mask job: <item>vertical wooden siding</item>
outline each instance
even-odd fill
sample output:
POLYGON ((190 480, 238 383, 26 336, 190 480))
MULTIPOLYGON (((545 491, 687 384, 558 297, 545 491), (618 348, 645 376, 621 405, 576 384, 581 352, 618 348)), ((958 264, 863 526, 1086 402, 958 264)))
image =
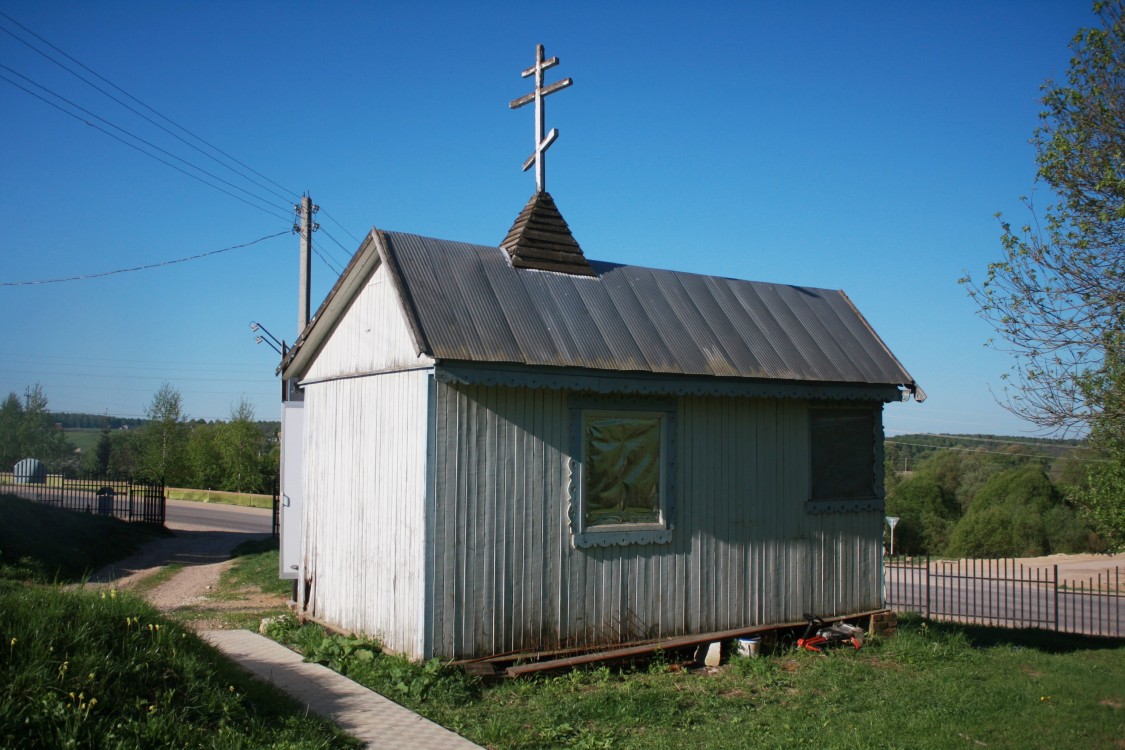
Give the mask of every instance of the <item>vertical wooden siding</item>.
POLYGON ((432 560, 433 615, 428 620, 427 651, 447 657, 467 657, 527 648, 603 642, 699 632, 796 619, 806 610, 829 616, 878 606, 882 514, 878 512, 807 514, 804 507, 809 491, 807 402, 786 400, 685 397, 678 398, 678 483, 672 544, 572 548, 567 520, 567 396, 555 390, 437 385, 434 472, 435 509, 432 560))
POLYGON ((303 379, 313 381, 339 376, 351 376, 432 364, 431 358, 416 353, 399 299, 393 289, 384 266, 379 265, 316 357, 303 379))
POLYGON ((310 384, 306 389, 306 467, 304 573, 311 581, 309 613, 345 628, 381 638, 388 648, 415 657, 423 656, 421 625, 424 595, 425 501, 429 375, 425 370, 375 375, 310 384))

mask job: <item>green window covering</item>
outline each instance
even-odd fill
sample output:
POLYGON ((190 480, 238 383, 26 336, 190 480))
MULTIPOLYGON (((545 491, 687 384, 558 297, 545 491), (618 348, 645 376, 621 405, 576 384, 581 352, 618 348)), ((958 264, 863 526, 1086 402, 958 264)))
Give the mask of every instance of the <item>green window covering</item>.
POLYGON ((661 421, 659 417, 605 416, 588 416, 585 422, 585 526, 590 527, 612 524, 645 523, 659 523, 661 519, 661 421))

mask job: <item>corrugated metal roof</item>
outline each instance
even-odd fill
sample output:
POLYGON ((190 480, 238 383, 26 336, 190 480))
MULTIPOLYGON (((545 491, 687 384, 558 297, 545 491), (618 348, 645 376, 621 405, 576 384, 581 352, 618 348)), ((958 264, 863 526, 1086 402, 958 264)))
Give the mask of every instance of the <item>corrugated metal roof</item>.
POLYGON ((913 380, 842 291, 756 282, 592 261, 593 277, 514 268, 504 249, 428 238, 410 234, 377 232, 377 239, 403 294, 406 308, 430 355, 438 359, 604 370, 833 383, 854 383, 914 386, 913 380))

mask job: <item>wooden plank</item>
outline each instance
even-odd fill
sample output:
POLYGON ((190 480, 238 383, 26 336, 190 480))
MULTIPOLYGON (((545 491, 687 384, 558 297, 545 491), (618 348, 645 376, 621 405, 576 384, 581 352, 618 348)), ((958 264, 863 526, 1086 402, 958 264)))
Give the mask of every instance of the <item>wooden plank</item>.
MULTIPOLYGON (((606 661, 610 661, 648 654, 660 650, 672 650, 732 639, 777 630, 801 627, 807 625, 807 621, 800 621, 727 630, 703 634, 676 637, 610 650, 530 664, 508 667, 505 671, 509 677, 517 677, 544 671, 567 668, 606 661)), ((825 623, 868 617, 880 613, 886 610, 874 610, 823 619, 825 623)))

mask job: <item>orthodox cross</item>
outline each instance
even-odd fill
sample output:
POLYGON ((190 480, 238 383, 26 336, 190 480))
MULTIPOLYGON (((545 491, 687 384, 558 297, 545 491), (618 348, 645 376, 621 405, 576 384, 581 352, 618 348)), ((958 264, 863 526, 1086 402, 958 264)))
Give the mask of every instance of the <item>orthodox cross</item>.
POLYGON ((536 62, 534 66, 523 71, 521 75, 524 78, 535 75, 535 91, 508 103, 511 109, 516 109, 534 101, 535 105, 535 151, 524 163, 522 169, 526 171, 534 164, 536 168, 536 178, 537 192, 545 192, 545 152, 558 136, 558 129, 552 128, 549 133, 545 133, 545 106, 544 97, 573 84, 572 78, 567 78, 545 87, 543 85, 543 71, 560 63, 557 57, 544 59, 545 47, 541 44, 536 46, 536 62))

